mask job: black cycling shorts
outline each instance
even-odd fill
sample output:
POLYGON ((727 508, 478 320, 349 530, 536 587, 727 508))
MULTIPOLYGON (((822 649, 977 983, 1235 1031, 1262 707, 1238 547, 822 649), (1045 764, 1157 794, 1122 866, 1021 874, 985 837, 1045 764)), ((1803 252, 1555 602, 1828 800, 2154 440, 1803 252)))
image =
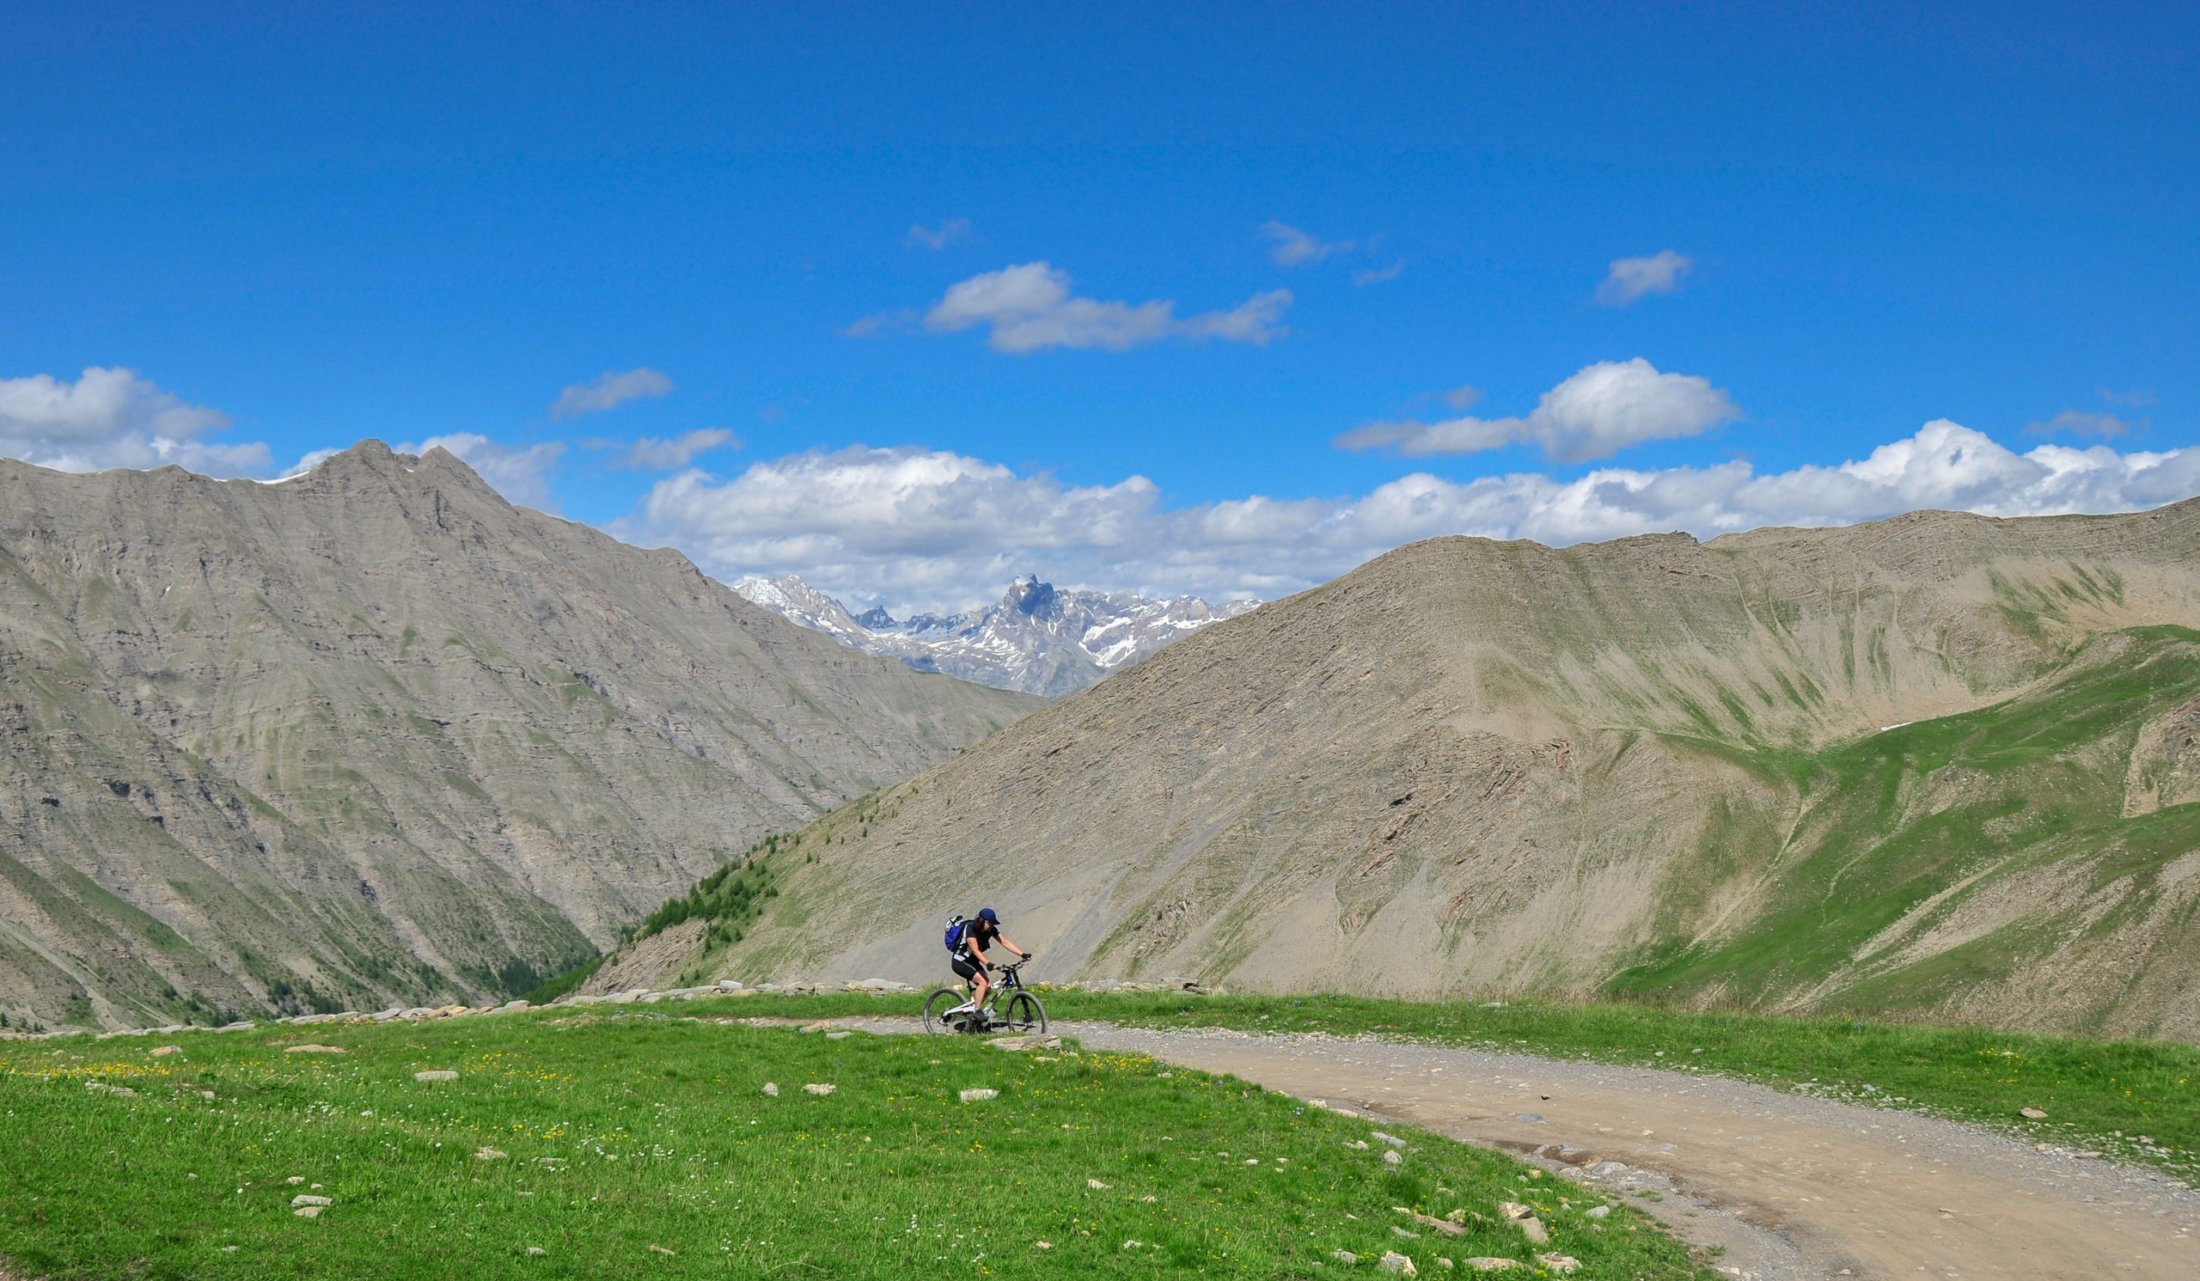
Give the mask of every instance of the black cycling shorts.
POLYGON ((959 956, 951 958, 951 965, 956 975, 966 981, 974 983, 980 973, 980 968, 972 961, 959 956))

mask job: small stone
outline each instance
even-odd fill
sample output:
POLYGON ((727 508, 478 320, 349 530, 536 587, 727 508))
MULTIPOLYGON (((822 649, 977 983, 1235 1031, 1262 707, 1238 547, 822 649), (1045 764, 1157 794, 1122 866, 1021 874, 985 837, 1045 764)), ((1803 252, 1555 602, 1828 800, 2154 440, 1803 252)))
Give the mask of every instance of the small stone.
POLYGON ((1356 1265, 1359 1257, 1352 1251, 1340 1249, 1332 1252, 1331 1257, 1341 1263, 1348 1265, 1356 1265))
POLYGON ((332 1199, 326 1196, 307 1194, 298 1194, 291 1202, 292 1208, 309 1207, 325 1207, 332 1204, 332 1199))
POLYGON ((960 1090, 959 1095, 960 1101, 966 1103, 990 1100, 998 1097, 998 1090, 991 1088, 971 1088, 960 1090))
POLYGON ((835 1041, 847 1039, 853 1035, 852 1031, 844 1030, 835 1030, 826 1033, 826 1039, 835 1041))
POLYGON ((1087 1183, 1088 1188, 1095 1190, 1109 1190, 1110 1185, 1096 1178, 1088 1178, 1087 1183))
POLYGON ((2032 1107, 2025 1107, 2020 1109, 2020 1115, 2025 1118, 2034 1120, 2045 1119, 2048 1114, 2043 1110, 2032 1107))
POLYGON ((1383 1159, 1386 1164, 1394 1166, 1402 1165, 1403 1157, 1401 1153, 1394 1149, 1383 1151, 1383 1159))
POLYGON ((1455 1269, 1455 1263, 1453 1259, 1447 1256, 1438 1256, 1436 1260, 1439 1266, 1447 1270, 1455 1269))
POLYGON ((474 1155, 475 1159, 484 1161, 505 1159, 508 1155, 505 1151, 491 1146, 483 1146, 475 1150, 474 1155))
POLYGON ((1124 1250, 1131 1250, 1139 1248, 1142 1243, 1136 1239, 1126 1239, 1120 1248, 1124 1250))
POLYGON ((1397 1148, 1402 1148, 1406 1146, 1405 1140, 1383 1132, 1371 1132, 1369 1137, 1378 1142, 1397 1148))
POLYGON ((1524 1112, 1515 1115, 1514 1119, 1518 1122, 1528 1125, 1540 1125, 1545 1124, 1545 1119, 1540 1113, 1524 1112))
POLYGON ((761 1088, 761 1092, 766 1095, 772 1097, 777 1097, 779 1093, 779 1088, 775 1082, 766 1082, 761 1088))
POLYGON ((820 1020, 802 1026, 799 1031, 806 1034, 830 1030, 835 1026, 830 1020, 820 1020))
POLYGON ((306 1182, 305 1176, 289 1176, 286 1180, 286 1184, 292 1186, 300 1185, 306 1182))
POLYGON ((1580 1261, 1572 1256, 1553 1253, 1537 1254, 1538 1261, 1555 1274, 1563 1276, 1571 1274, 1580 1267, 1580 1261))
POLYGON ((284 1052, 288 1054, 307 1054, 340 1055, 347 1053, 345 1048, 336 1046, 309 1043, 287 1047, 284 1052))
POLYGON ((1481 1272, 1491 1272, 1511 1270, 1519 1266, 1518 1261, 1508 1258, 1485 1256, 1466 1258, 1465 1265, 1470 1269, 1481 1272))
POLYGON ((1416 1277, 1418 1273, 1416 1266, 1411 1258, 1393 1251, 1386 1251, 1379 1260, 1379 1265, 1382 1270, 1397 1273, 1406 1277, 1416 1277))
POLYGON ((147 1052, 152 1057, 163 1057, 183 1052, 181 1046, 171 1044, 153 1048, 147 1052))
POLYGON ((1034 1248, 1040 1250, 1051 1250, 1053 1247, 1051 1242, 1040 1240, 1034 1242, 1034 1248))
POLYGON ((543 1257, 547 1255, 547 1250, 538 1246, 530 1246, 526 1248, 526 1254, 531 1257, 543 1257))
POLYGON ((415 1080, 419 1082, 433 1082, 454 1081, 459 1078, 459 1073, 454 1070, 426 1070, 413 1073, 415 1080))
POLYGON ((308 1219, 314 1219, 318 1218, 326 1206, 315 1204, 310 1204, 296 1208, 293 1212, 295 1216, 308 1219))
POLYGON ((827 1096, 833 1094, 837 1088, 835 1084, 823 1083, 808 1083, 803 1086, 806 1093, 817 1096, 827 1096))
POLYGON ((1405 1239, 1419 1239, 1420 1234, 1397 1225, 1390 1225, 1390 1231, 1393 1235, 1405 1239))
POLYGON ((1586 1210, 1586 1216, 1592 1219, 1603 1219, 1611 1213, 1611 1207, 1607 1205, 1599 1205, 1586 1210))
POLYGON ((654 1243, 647 1247, 649 1251, 667 1256, 673 1256, 677 1253, 673 1250, 654 1243))

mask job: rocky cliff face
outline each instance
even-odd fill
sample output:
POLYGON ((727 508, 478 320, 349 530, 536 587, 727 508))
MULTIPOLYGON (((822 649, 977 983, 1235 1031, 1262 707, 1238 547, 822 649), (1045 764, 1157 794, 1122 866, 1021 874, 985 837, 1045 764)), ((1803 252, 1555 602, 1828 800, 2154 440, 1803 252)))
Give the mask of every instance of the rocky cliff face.
POLYGON ((45 1022, 160 1021, 194 1012, 405 1002, 512 991, 566 966, 748 844, 947 758, 1039 704, 860 655, 745 603, 672 552, 635 550, 584 527, 510 507, 452 455, 401 456, 371 441, 282 484, 213 481, 175 469, 72 477, 0 461, 0 1011, 45 1022))
POLYGON ((778 579, 746 578, 734 586, 746 599, 863 652, 898 658, 917 670, 944 672, 980 684, 1054 697, 1084 689, 1115 669, 1137 662, 1207 625, 1251 611, 1259 602, 1238 601, 1217 607, 1198 597, 1155 599, 1135 594, 1064 590, 1034 578, 1017 579, 998 603, 974 614, 924 615, 898 620, 877 607, 854 616, 840 601, 807 585, 798 575, 778 579))
POLYGON ((1455 538, 1405 547, 1323 587, 1203 631, 928 773, 817 823, 781 854, 783 895, 737 945, 680 959, 682 972, 741 978, 935 975, 939 919, 990 900, 1052 978, 1188 974, 1235 986, 1419 995, 1615 994, 1710 1005, 1910 1013, 2099 1032, 2200 1037, 2200 826, 2190 732, 2200 697, 2200 501, 2131 516, 2001 520, 1929 512, 1847 530, 1764 530, 1703 544, 1676 534, 1566 549, 1455 538))

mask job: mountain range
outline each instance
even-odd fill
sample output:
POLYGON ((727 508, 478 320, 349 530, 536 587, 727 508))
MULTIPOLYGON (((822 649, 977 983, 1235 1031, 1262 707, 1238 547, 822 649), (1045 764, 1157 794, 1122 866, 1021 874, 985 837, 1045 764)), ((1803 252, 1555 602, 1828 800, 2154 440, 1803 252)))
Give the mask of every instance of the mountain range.
POLYGON ((748 600, 865 653, 896 658, 918 670, 942 672, 981 684, 1056 698, 1089 686, 1114 670, 1139 661, 1199 629, 1258 607, 1258 601, 1238 600, 1218 607, 1196 596, 1155 599, 1135 594, 1063 589, 1029 576, 1015 581, 999 602, 976 613, 924 614, 898 620, 879 607, 854 615, 838 600, 792 575, 776 579, 748 576, 733 587, 748 600))
POLYGON ((938 931, 947 914, 993 904, 1045 979, 1192 976, 1214 986, 1440 997, 1617 997, 1711 1008, 1864 1013, 2104 1034, 2200 1038, 2200 500, 2133 515, 2007 519, 1929 512, 1838 530, 1763 529, 1702 542, 1678 533, 1565 548, 1457 537, 1403 547, 1321 587, 1207 628, 955 757, 780 840, 756 870, 778 894, 740 931, 687 919, 619 952, 597 977, 599 987, 656 978, 946 978, 938 931))
POLYGON ((607 946, 651 908, 753 843, 948 758, 1042 703, 859 654, 743 601, 674 552, 638 550, 585 527, 511 506, 449 452, 403 455, 368 441, 280 484, 212 480, 174 468, 71 476, 0 460, 0 1015, 19 1023, 150 1024, 259 1011, 472 1001, 515 994, 607 946))

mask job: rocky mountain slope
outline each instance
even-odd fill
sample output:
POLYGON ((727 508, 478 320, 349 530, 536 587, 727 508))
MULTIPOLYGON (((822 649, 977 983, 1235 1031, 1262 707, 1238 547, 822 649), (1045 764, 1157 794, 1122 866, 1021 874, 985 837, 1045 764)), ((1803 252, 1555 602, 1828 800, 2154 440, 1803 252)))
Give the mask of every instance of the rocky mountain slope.
POLYGON ((369 441, 281 484, 213 481, 175 469, 74 477, 0 461, 0 1011, 16 1022, 143 1022, 232 1010, 360 1007, 512 992, 569 965, 748 844, 941 761, 1040 704, 862 655, 746 604, 673 552, 633 549, 584 527, 512 507, 442 450, 414 459, 369 441))
POLYGON ((1213 984, 1412 995, 1615 994, 1700 1005, 1903 1013, 2096 1033, 2200 1037, 2200 500, 2138 515, 2011 520, 1928 512, 1844 530, 1761 530, 1704 543, 1676 534, 1564 549, 1459 538, 1404 547, 1328 585, 1206 630, 934 770, 819 821, 770 856, 780 893, 746 930, 654 941, 666 969, 711 978, 945 976, 936 935, 946 913, 990 901, 1051 977, 1195 975, 1213 984))
POLYGON ((999 602, 975 614, 921 615, 899 621, 879 608, 855 615, 833 597, 791 575, 780 579, 745 578, 734 586, 746 599, 867 653, 898 658, 917 670, 938 671, 990 686, 1055 697, 1081 690, 1118 668, 1143 659, 1200 628, 1251 611, 1259 602, 1238 600, 1219 607, 1194 596, 1158 600, 1134 594, 1063 590, 1032 577, 1018 579, 999 602))

